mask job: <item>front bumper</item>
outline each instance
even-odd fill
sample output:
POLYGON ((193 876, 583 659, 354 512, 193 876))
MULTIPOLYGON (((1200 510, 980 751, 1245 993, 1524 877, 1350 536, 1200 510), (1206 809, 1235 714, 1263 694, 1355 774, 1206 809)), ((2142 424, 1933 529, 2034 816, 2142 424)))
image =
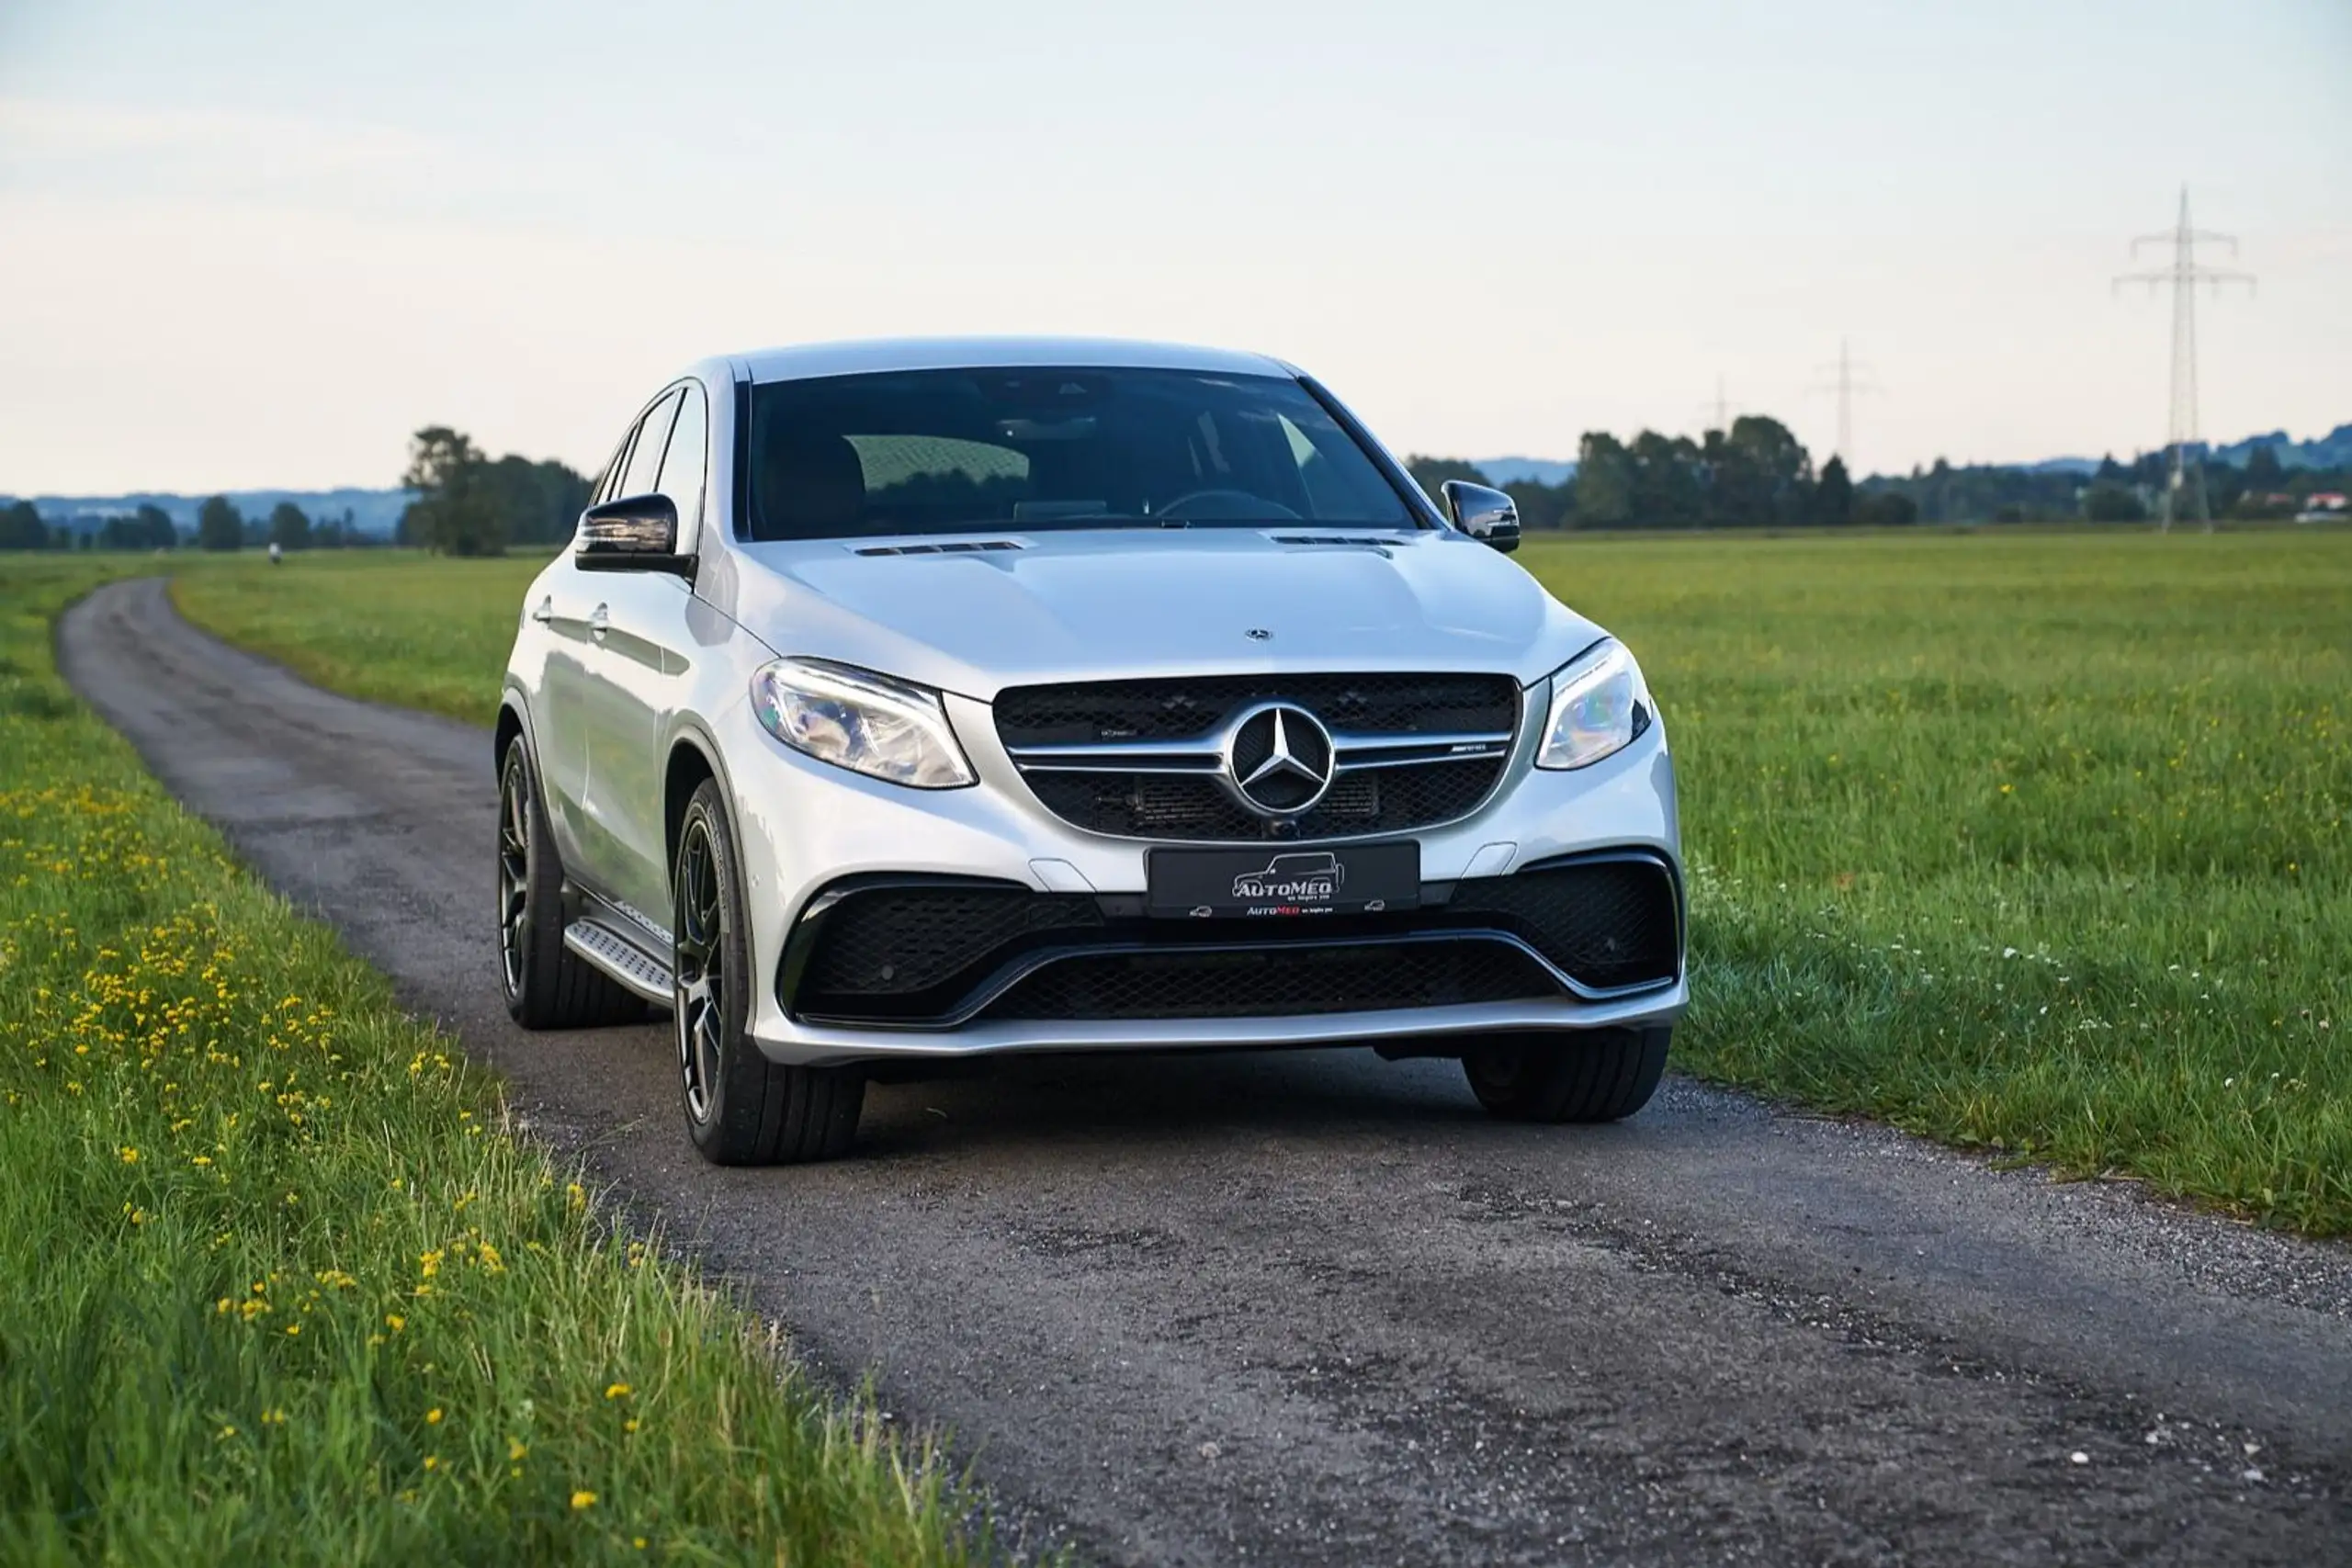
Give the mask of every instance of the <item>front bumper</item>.
MULTIPOLYGON (((950 696, 950 716, 981 780, 977 787, 944 792, 910 791, 820 764, 776 745, 742 708, 729 716, 724 737, 752 922, 753 1038, 774 1061, 808 1064, 1023 1052, 1332 1045, 1516 1031, 1651 1025, 1674 1021, 1688 1006, 1680 931, 1679 839, 1672 770, 1662 727, 1655 725, 1623 753, 1570 774, 1533 769, 1529 723, 1492 798, 1466 818, 1418 832, 1426 893, 1441 909, 1457 889, 1488 886, 1518 871, 1590 860, 1637 859, 1657 867, 1675 886, 1673 954, 1668 970, 1632 987, 1584 985, 1550 960, 1521 927, 1483 932, 1476 983, 1450 972, 1393 993, 1414 1001, 1335 1010, 1224 1011, 1212 1017, 1022 1015, 1020 982, 1046 958, 1164 948, 1138 921, 1148 842, 1082 832, 1042 808, 997 742, 986 705, 950 696), (801 1005, 810 926, 848 887, 910 882, 981 883, 1101 908, 1107 924, 1074 943, 1033 940, 950 999, 894 1020, 801 1005), (1536 965, 1559 984, 1515 986, 1489 974, 1511 944, 1524 951, 1507 962, 1536 965)), ((1252 948, 1279 957, 1358 946, 1363 953, 1320 960, 1386 974, 1430 959, 1429 920, 1358 923, 1254 931, 1236 944, 1245 966, 1252 948)), ((1063 986, 1060 1007, 1082 1009, 1102 990, 1063 986)), ((1331 988, 1341 1000, 1366 990, 1360 979, 1331 988)))

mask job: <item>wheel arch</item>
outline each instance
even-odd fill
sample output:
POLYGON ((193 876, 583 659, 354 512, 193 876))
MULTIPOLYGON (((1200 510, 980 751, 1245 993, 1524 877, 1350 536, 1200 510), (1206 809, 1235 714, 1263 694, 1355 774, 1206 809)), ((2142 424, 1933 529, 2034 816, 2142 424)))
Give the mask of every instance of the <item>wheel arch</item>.
POLYGON ((532 766, 536 770, 536 744, 520 694, 510 686, 503 694, 493 730, 493 770, 503 768, 508 746, 520 736, 532 754, 532 766))
POLYGON ((663 773, 663 815, 665 863, 674 863, 683 820, 695 791, 705 780, 716 781, 731 801, 731 785, 718 758, 718 749, 699 728, 683 728, 672 739, 663 773))

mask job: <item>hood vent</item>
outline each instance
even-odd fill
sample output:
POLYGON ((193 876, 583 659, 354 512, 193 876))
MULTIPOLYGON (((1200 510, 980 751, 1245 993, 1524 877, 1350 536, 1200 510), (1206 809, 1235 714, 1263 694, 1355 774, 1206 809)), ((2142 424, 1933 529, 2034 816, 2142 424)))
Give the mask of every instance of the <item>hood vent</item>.
POLYGON ((902 545, 881 545, 858 547, 853 552, 863 557, 882 557, 962 554, 1019 550, 1026 547, 1014 540, 992 539, 975 541, 961 540, 902 545))
POLYGON ((1385 547, 1397 542, 1393 538, 1382 536, 1353 536, 1332 534, 1287 534, 1269 536, 1272 543, 1292 546, 1331 546, 1370 547, 1385 547))

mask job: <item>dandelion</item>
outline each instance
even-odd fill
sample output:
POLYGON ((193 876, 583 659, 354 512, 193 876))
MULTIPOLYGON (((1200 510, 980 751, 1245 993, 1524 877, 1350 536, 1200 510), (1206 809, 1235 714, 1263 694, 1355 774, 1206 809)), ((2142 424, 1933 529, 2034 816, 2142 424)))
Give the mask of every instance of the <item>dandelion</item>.
POLYGON ((528 1447, 519 1439, 510 1439, 510 1461, 519 1461, 527 1456, 528 1447))
POLYGON ((616 1382, 609 1385, 605 1392, 605 1396, 608 1401, 627 1397, 634 1392, 628 1383, 616 1382))
POLYGON ((434 1407, 426 1413, 425 1420, 428 1425, 438 1425, 444 1418, 444 1410, 439 1407, 434 1407))
POLYGON ((405 1323, 405 1318, 399 1314, 387 1314, 385 1320, 388 1326, 396 1334, 404 1330, 405 1323))
POLYGON ((571 1493, 571 1505, 575 1511, 584 1510, 594 1506, 598 1500, 597 1494, 593 1491, 582 1489, 571 1493))
POLYGON ((427 1455, 424 1461, 424 1468, 428 1472, 436 1471, 440 1462, 438 1455, 427 1455))
POLYGON ((137 1164, 140 1158, 140 1152, 136 1147, 126 1145, 119 1148, 119 1156, 122 1163, 129 1164, 137 1164))

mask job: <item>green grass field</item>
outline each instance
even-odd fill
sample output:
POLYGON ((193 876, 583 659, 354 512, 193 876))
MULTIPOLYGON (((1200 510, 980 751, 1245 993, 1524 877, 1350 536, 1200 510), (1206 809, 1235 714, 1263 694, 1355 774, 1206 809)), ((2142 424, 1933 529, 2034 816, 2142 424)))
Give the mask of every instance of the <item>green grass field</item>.
MULTIPOLYGON (((1759 538, 1713 536, 1538 540, 1519 558, 1563 598, 1621 633, 1643 660, 1676 747, 1692 880, 1696 1005, 1677 1045, 1685 1069, 2084 1174, 2120 1173, 2292 1229, 2352 1233, 2352 1057, 2341 1049, 2352 955, 2352 536, 2338 532, 2152 536, 2137 532, 1759 538)), ((180 603, 193 617, 344 690, 486 721, 531 564, 356 556, 204 567, 180 581, 180 603)))
MULTIPOLYGON (((121 741, 70 696, 51 666, 50 619, 97 580, 146 563, 85 559, 0 563, 0 1562, 959 1562, 990 1555, 966 1529, 971 1501, 927 1448, 892 1437, 870 1407, 831 1408, 790 1369, 762 1328, 641 1237, 616 1227, 570 1174, 503 1130, 497 1087, 445 1038, 399 1014, 382 979, 231 863, 216 835, 173 806, 121 741)), ((368 646, 366 575, 321 572, 311 582, 349 588, 354 633, 368 646)), ((488 594, 440 600, 455 636, 470 636, 488 594)), ((247 566, 204 562, 190 576, 235 583, 247 566)))

